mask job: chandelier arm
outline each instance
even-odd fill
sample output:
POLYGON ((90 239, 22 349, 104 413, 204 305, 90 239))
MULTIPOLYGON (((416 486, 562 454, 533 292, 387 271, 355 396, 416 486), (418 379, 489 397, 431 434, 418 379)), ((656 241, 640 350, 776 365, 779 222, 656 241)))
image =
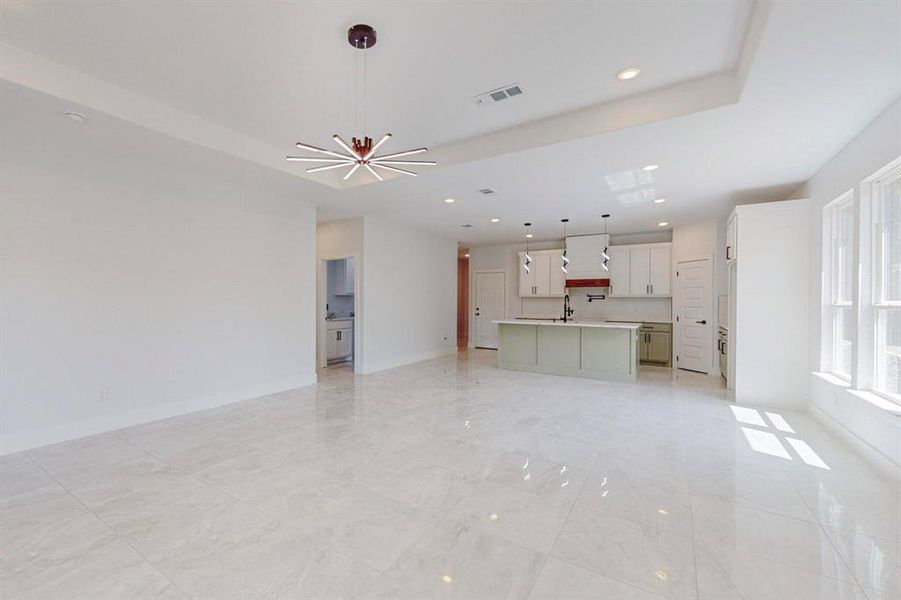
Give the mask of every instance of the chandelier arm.
POLYGON ((336 143, 349 153, 354 156, 358 156, 356 152, 338 135, 336 133, 332 138, 336 143))
POLYGON ((396 153, 376 157, 370 160, 380 160, 396 158, 411 155, 429 151, 425 147, 417 149, 396 153))
POLYGON ((435 161, 402 161, 379 159, 371 159, 369 162, 373 164, 380 164, 403 165, 418 165, 433 166, 438 163, 435 161))
POLYGON ((363 163, 357 162, 356 162, 350 170, 343 176, 342 180, 348 180, 357 170, 361 165, 363 163))
POLYGON ((411 176, 418 176, 418 174, 414 172, 407 170, 394 167, 379 163, 371 163, 372 166, 385 169, 391 171, 411 176))
POLYGON ((371 149, 366 155, 361 158, 364 160, 369 160, 373 155, 378 148, 386 141, 392 137, 392 133, 386 133, 371 149))
POLYGON ((384 181, 383 177, 376 172, 370 165, 369 163, 363 163, 364 167, 374 176, 380 181, 384 181))
POLYGON ((347 158, 337 159, 339 158, 321 158, 303 157, 287 156, 285 160, 296 162, 306 162, 329 163, 336 163, 340 162, 349 164, 355 162, 353 159, 347 158))
POLYGON ((297 143, 296 145, 298 148, 324 154, 335 157, 353 160, 357 160, 357 157, 345 155, 314 146, 309 145, 301 143, 297 143))
POLYGON ((306 173, 312 173, 324 171, 338 168, 347 167, 352 163, 342 162, 335 164, 322 166, 306 169, 306 173))

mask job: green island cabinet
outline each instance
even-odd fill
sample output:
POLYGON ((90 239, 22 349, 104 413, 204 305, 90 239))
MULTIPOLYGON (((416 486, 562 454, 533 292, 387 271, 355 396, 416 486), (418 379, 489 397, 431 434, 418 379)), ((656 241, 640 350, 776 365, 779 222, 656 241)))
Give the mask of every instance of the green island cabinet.
POLYGON ((639 324, 619 323, 563 322, 520 320, 498 321, 498 367, 505 369, 608 380, 633 382, 637 380, 639 364, 639 324))

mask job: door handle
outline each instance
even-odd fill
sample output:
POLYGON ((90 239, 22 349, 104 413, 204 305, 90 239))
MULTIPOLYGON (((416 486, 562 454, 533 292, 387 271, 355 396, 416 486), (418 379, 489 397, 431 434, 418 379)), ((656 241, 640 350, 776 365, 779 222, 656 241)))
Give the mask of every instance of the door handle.
POLYGON ((731 246, 727 245, 726 250, 726 260, 730 260, 731 258, 730 254, 731 246))
POLYGON ((707 324, 707 321, 705 320, 700 320, 695 322, 698 324, 707 324))
POLYGON ((651 294, 655 293, 653 291, 653 284, 651 284, 650 287, 650 292, 651 294))
POLYGON ((650 286, 648 285, 646 285, 646 294, 650 294, 650 286))
POLYGON ((337 332, 337 336, 336 340, 339 341, 341 340, 341 333, 342 333, 339 329, 337 332))

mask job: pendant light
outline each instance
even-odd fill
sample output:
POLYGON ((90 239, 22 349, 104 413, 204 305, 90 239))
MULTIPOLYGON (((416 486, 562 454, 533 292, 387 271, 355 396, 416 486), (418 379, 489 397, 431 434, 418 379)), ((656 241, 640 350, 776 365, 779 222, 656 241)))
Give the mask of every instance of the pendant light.
MULTIPOLYGON (((337 134, 333 135, 332 139, 342 151, 338 152, 303 143, 295 144, 299 149, 322 155, 315 157, 287 156, 286 161, 319 164, 305 170, 310 173, 346 168, 342 180, 347 180, 362 167, 373 177, 379 181, 384 180, 380 171, 384 171, 416 177, 418 173, 399 166, 436 166, 436 161, 409 160, 410 156, 428 152, 426 147, 376 156, 375 152, 393 136, 388 132, 376 143, 366 133, 366 87, 367 81, 366 52, 376 44, 377 38, 376 32, 370 25, 358 24, 348 30, 348 43, 354 48, 362 52, 363 61, 362 86, 362 119, 356 114, 357 119, 362 121, 362 137, 352 137, 350 144, 337 134)), ((355 102, 359 105, 359 99, 355 97, 355 102)))
POLYGON ((570 261, 567 256, 566 241, 566 227, 569 219, 561 219, 563 226, 564 250, 561 259, 561 269, 564 274, 568 274, 568 265, 570 261))
POLYGON ((530 228, 531 228, 531 223, 527 222, 524 225, 526 229, 526 250, 524 260, 523 267, 526 273, 530 273, 530 266, 532 262, 532 258, 529 253, 529 240, 532 236, 530 228))
POLYGON ((602 217, 604 221, 605 246, 602 252, 602 262, 601 266, 605 272, 609 272, 609 262, 610 258, 607 252, 608 250, 607 244, 609 240, 608 232, 607 227, 607 220, 610 216, 610 214, 603 214, 602 217))

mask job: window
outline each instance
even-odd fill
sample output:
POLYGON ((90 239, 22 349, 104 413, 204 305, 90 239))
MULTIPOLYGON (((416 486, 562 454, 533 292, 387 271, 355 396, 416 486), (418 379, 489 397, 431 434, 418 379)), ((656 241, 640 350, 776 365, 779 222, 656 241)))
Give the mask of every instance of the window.
POLYGON ((874 248, 873 259, 873 299, 876 333, 874 389, 896 400, 901 400, 901 166, 876 180, 873 185, 873 213, 874 225, 873 234, 874 248))
POLYGON ((849 381, 851 377, 854 326, 855 320, 853 298, 854 199, 853 192, 848 192, 826 207, 830 238, 828 247, 831 285, 829 297, 828 322, 830 329, 831 346, 830 371, 849 381))

